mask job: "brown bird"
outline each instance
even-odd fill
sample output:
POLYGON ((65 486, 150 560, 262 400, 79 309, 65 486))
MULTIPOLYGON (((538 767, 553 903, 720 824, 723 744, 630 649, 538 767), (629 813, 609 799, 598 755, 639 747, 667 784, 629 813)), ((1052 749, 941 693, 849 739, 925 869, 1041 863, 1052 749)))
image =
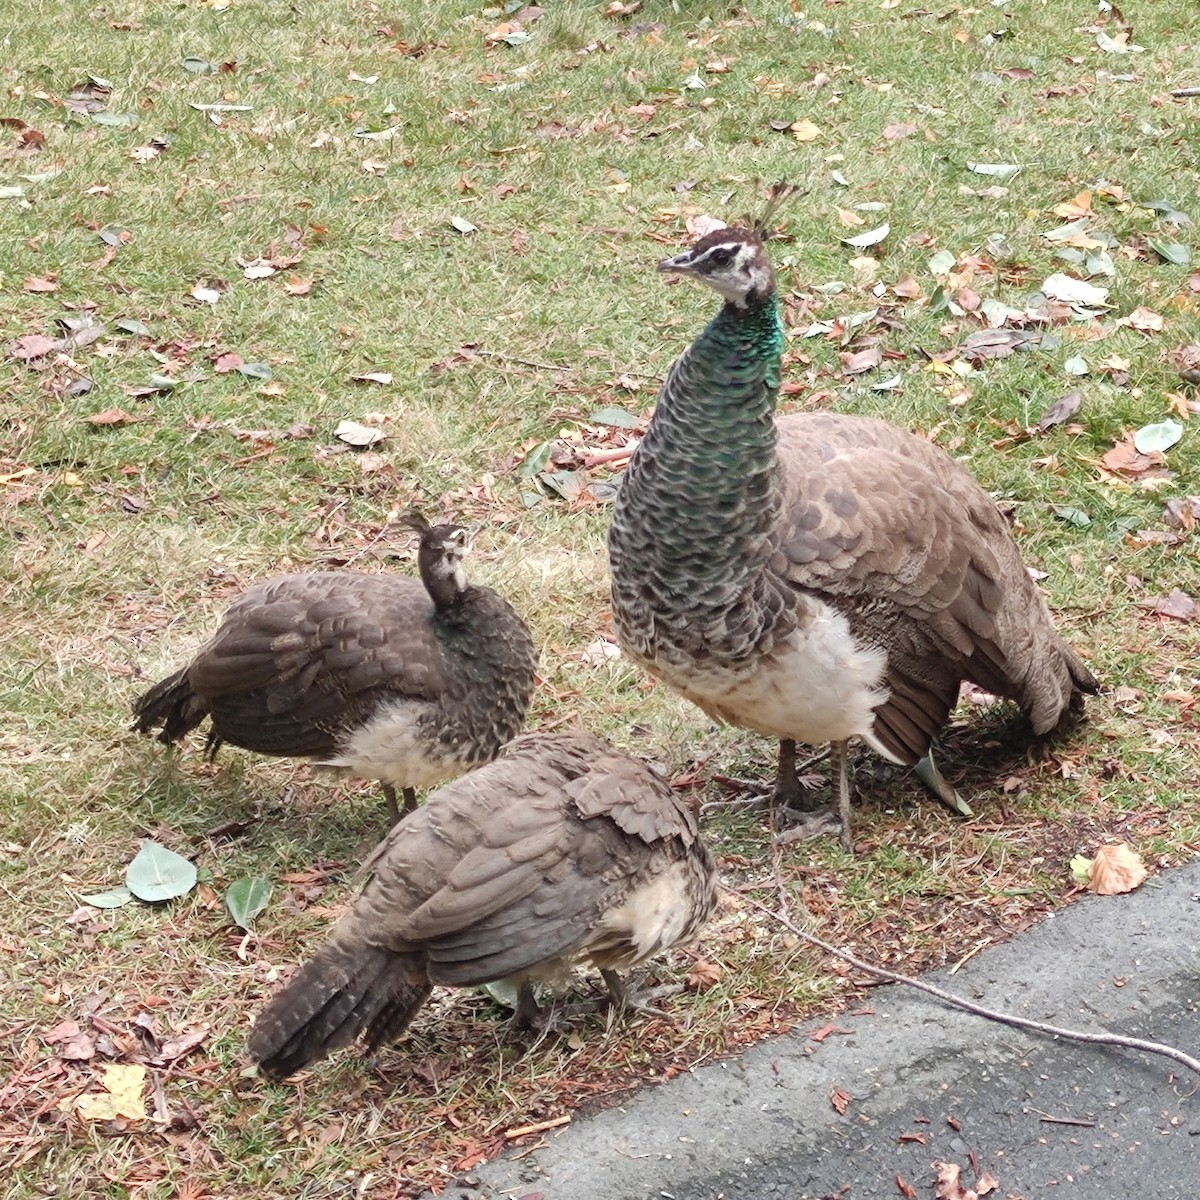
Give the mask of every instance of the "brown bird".
POLYGON ((370 1050, 400 1037, 435 985, 468 986, 507 979, 518 987, 517 1024, 534 1024, 539 1012, 532 984, 561 975, 574 962, 589 962, 600 970, 615 1004, 630 999, 619 973, 695 936, 716 905, 716 872, 690 808, 650 769, 588 733, 526 734, 508 745, 496 761, 435 791, 418 811, 391 832, 362 867, 369 880, 326 944, 267 1005, 254 1024, 247 1048, 266 1074, 281 1078, 361 1036, 370 1050))
POLYGON ((842 843, 852 849, 846 741, 858 736, 891 761, 933 769, 928 750, 967 680, 1022 705, 1036 734, 1049 733, 1082 707, 1082 694, 1096 691, 1097 681, 1059 634, 997 506, 966 470, 938 447, 881 419, 806 411, 775 418, 783 341, 773 269, 758 231, 723 227, 659 265, 659 270, 703 282, 724 298, 719 313, 673 365, 657 399, 654 415, 621 483, 609 536, 614 627, 626 653, 714 718, 780 739, 775 797, 795 807, 800 794, 795 768, 796 741, 832 746, 842 843))
POLYGON ((489 588, 469 585, 461 565, 473 536, 462 526, 429 523, 417 512, 405 518, 420 533, 419 578, 337 571, 285 575, 254 585, 231 605, 215 635, 186 666, 159 682, 135 702, 133 729, 144 734, 159 727, 158 740, 171 745, 210 717, 207 751, 210 759, 224 742, 266 755, 313 758, 318 764, 381 780, 393 822, 399 819, 394 788, 402 787, 406 813, 416 808, 416 791, 488 762, 521 730, 532 694, 537 654, 527 627, 510 605, 489 588))

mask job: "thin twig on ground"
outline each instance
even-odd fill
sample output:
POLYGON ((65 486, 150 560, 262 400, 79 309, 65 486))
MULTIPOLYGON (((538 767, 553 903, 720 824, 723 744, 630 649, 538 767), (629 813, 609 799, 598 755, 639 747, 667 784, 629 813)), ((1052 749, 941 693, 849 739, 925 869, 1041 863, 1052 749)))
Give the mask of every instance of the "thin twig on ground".
POLYGON ((795 935, 830 954, 871 975, 889 982, 903 984, 933 996, 949 1005, 985 1019, 1015 1027, 1027 1029, 1044 1035, 1083 1043, 1116 1046, 1167 1057, 1200 1075, 1200 1061, 1175 1047, 1138 1038, 1108 1033, 1089 1033, 1060 1027, 980 1006, 924 981, 868 963, 804 930, 786 916, 747 896, 750 903, 781 924, 795 935))
POLYGON ((568 365, 549 364, 516 357, 500 352, 476 349, 471 352, 474 356, 495 359, 502 362, 531 368, 567 372, 574 369, 568 365))
POLYGON ((1170 95, 1177 98, 1194 97, 1200 96, 1200 86, 1190 86, 1171 90, 1170 95))

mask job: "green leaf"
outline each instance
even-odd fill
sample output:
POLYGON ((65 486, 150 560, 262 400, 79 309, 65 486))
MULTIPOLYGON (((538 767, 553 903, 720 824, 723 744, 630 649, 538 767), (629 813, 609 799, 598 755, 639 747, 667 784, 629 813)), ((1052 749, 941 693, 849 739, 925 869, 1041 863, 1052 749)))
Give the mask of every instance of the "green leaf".
POLYGON ((1019 173, 1022 168, 1019 164, 996 164, 967 162, 968 169, 976 173, 987 176, 1002 178, 1012 177, 1019 173))
POLYGON ((1076 376, 1084 376, 1088 374, 1090 370, 1089 364, 1082 356, 1076 355, 1066 360, 1063 366, 1065 373, 1076 376))
POLYGON ((19 199, 25 196, 25 189, 19 185, 0 185, 0 199, 19 199))
POLYGON ((164 375, 157 373, 152 373, 148 378, 149 385, 159 391, 170 392, 179 386, 181 381, 172 379, 164 375))
POLYGON ((148 336, 152 331, 142 322, 132 318, 121 318, 114 322, 114 327, 124 332, 141 336, 148 336))
POLYGON ((147 839, 126 870, 126 885, 135 897, 151 903, 173 899, 187 894, 195 886, 197 879, 196 867, 192 862, 159 844, 147 839))
POLYGON ((1089 882, 1093 860, 1080 853, 1072 858, 1069 865, 1072 876, 1078 885, 1083 886, 1089 882))
POLYGON ((188 56, 182 60, 181 65, 183 69, 194 74, 215 74, 219 70, 216 65, 206 60, 196 56, 188 56))
POLYGON ((85 903, 101 909, 111 909, 123 906, 133 898, 133 894, 126 886, 120 885, 102 892, 82 895, 81 900, 85 903))
POLYGON ((948 274, 956 264, 956 255, 944 248, 929 259, 927 266, 930 273, 936 276, 948 274))
POLYGON ((1042 237, 1051 243, 1068 241, 1086 231, 1091 219, 1090 217, 1082 217, 1049 231, 1042 233, 1042 237))
POLYGON ((1188 266, 1191 260, 1190 249, 1187 245, 1151 239, 1149 243, 1150 248, 1164 260, 1177 266, 1188 266))
POLYGON ((1136 450, 1140 453, 1145 454, 1164 451, 1175 445, 1181 438, 1183 433, 1183 425, 1173 420, 1167 419, 1161 422, 1145 426, 1135 432, 1133 442, 1136 450))
POLYGON ((231 885, 225 895, 225 904, 234 923, 244 929, 250 930, 252 920, 268 905, 273 887, 267 879, 258 876, 240 878, 231 885))
POLYGON ((638 427, 641 422, 639 417, 622 408, 613 406, 603 408, 592 412, 588 419, 593 423, 612 427, 629 429, 638 427))
POLYGON ((98 235, 107 245, 117 246, 128 240, 129 231, 126 227, 116 224, 109 224, 98 231, 98 235))
POLYGON ((844 244, 856 248, 867 248, 878 244, 886 238, 890 231, 890 224, 886 222, 880 226, 849 238, 841 239, 844 244))
POLYGON ((94 123, 102 126, 115 127, 137 127, 139 120, 137 114, 128 112, 124 113, 114 113, 105 111, 91 113, 91 118, 94 123))
POLYGON ((532 478, 544 470, 551 457, 551 446, 549 442, 543 442, 532 448, 526 456, 522 463, 518 473, 523 478, 532 478))
POLYGON ((1087 513, 1076 507, 1064 505, 1052 505, 1052 510, 1056 517, 1068 523, 1081 527, 1085 527, 1091 525, 1091 518, 1087 513))
POLYGON ((480 985, 479 990, 487 995, 496 1003, 502 1007, 512 1010, 516 1009, 519 997, 518 988, 507 979, 480 985))
POLYGON ((468 235, 477 232, 477 226, 465 218, 455 215, 450 218, 450 223, 454 229, 463 234, 468 235))
POLYGON ((252 362, 250 363, 242 363, 235 367, 236 371, 245 376, 265 381, 272 379, 272 369, 266 362, 252 362))

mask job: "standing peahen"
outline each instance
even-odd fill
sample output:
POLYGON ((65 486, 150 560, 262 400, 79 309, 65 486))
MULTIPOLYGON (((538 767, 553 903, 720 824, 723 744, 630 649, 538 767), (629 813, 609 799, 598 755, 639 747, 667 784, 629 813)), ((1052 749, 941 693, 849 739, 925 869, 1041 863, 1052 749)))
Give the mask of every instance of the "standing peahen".
POLYGON ((562 975, 573 963, 588 962, 600 969, 614 1004, 635 1003, 619 973, 695 936, 715 908, 717 875, 689 805, 647 767, 588 733, 525 734, 505 748, 496 761, 434 792, 417 814, 392 831, 362 867, 368 882, 327 942, 265 1007, 250 1033, 249 1053, 271 1077, 284 1077, 361 1036, 372 1050, 400 1037, 435 985, 468 986, 506 979, 518 986, 517 1024, 537 1024, 539 1010, 532 985, 562 975))
POLYGON ((757 231, 723 227, 657 268, 706 283, 723 297, 722 310, 674 363, 659 394, 653 417, 621 483, 609 535, 614 626, 623 651, 714 718, 780 739, 775 797, 796 806, 795 742, 830 743, 842 844, 851 851, 847 741, 858 736, 892 762, 919 764, 951 711, 963 679, 1019 703, 1039 736, 1057 728, 1099 685, 1058 634, 1000 512, 967 471, 930 442, 878 419, 821 412, 775 416, 783 340, 772 267, 757 231))
POLYGON ((210 759, 224 742, 266 755, 310 758, 322 765, 381 780, 393 822, 400 819, 394 787, 402 787, 406 814, 416 807, 415 791, 487 763, 521 730, 533 691, 537 656, 528 628, 509 604, 489 588, 469 585, 461 565, 473 535, 461 526, 429 523, 414 511, 406 519, 420 534, 419 577, 337 571, 285 575, 253 585, 231 605, 216 633, 186 666, 159 682, 134 703, 134 729, 145 734, 159 726, 159 740, 170 745, 211 717, 207 748, 210 759))

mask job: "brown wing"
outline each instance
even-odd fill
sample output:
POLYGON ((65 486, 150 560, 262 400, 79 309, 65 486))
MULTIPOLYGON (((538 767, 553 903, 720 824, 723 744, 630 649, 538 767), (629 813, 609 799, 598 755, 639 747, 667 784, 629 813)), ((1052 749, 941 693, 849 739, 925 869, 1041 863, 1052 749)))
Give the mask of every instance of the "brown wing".
POLYGON ((402 697, 418 699, 435 698, 444 685, 441 650, 429 624, 433 606, 419 581, 413 578, 330 572, 283 576, 252 587, 230 607, 217 633, 195 658, 188 671, 189 684, 209 708, 217 737, 258 752, 289 755, 324 754, 335 751, 340 731, 362 724, 383 700, 402 697))
POLYGON ((509 745, 498 760, 442 788, 384 842, 363 869, 374 873, 353 909, 353 920, 372 941, 396 952, 424 951, 430 979, 443 984, 473 984, 514 975, 578 951, 600 918, 661 860, 664 864, 679 856, 695 838, 695 827, 667 786, 647 769, 587 734, 527 735, 509 745), (651 830, 651 841, 622 827, 625 823, 651 830), (586 816, 577 805, 582 797, 587 807, 586 816))
POLYGON ((893 697, 878 710, 875 733, 889 750, 910 762, 921 756, 955 702, 960 680, 966 678, 995 693, 1019 700, 1038 719, 1053 708, 1056 716, 1069 701, 1075 684, 1063 659, 1064 648, 1000 512, 967 471, 930 443, 881 421, 829 414, 801 414, 779 420, 786 526, 773 567, 794 586, 816 593, 845 613, 860 636, 888 651, 887 680, 893 697))

